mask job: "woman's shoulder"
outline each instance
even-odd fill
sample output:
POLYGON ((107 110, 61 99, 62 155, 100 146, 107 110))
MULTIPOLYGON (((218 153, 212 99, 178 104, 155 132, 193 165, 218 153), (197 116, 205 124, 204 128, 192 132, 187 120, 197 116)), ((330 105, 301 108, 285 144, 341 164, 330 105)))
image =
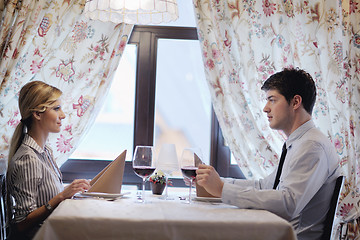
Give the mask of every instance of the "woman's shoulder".
POLYGON ((27 175, 27 173, 31 172, 40 175, 42 170, 41 162, 40 162, 38 157, 32 148, 30 147, 22 144, 18 149, 12 159, 8 167, 8 177, 10 182, 17 181, 15 180, 19 177, 17 176, 23 176, 27 175))
POLYGON ((14 163, 15 164, 21 164, 33 162, 37 162, 38 157, 36 152, 34 149, 27 145, 23 144, 22 143, 14 155, 12 159, 12 160, 14 163))

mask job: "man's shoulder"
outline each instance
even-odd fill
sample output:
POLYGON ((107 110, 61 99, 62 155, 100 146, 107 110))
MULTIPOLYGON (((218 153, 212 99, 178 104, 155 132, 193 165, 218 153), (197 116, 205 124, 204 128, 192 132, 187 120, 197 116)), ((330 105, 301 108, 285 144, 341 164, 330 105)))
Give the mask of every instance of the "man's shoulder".
POLYGON ((306 129, 308 130, 302 133, 304 134, 299 135, 295 138, 292 139, 291 144, 298 146, 295 148, 308 149, 320 148, 327 149, 333 147, 331 141, 322 131, 315 127, 311 127, 313 128, 306 129))
POLYGON ((318 128, 316 127, 312 127, 314 128, 310 128, 304 135, 305 138, 311 140, 322 142, 326 142, 330 141, 328 137, 318 128))
POLYGON ((327 153, 332 155, 332 154, 336 155, 335 147, 331 141, 330 137, 326 136, 320 129, 316 128, 311 128, 299 139, 298 140, 300 144, 300 145, 307 146, 307 148, 314 149, 316 148, 321 149, 327 153))
POLYGON ((318 128, 317 127, 310 129, 306 135, 306 137, 320 143, 324 144, 328 144, 332 145, 332 143, 331 136, 329 134, 327 135, 322 131, 318 128))
POLYGON ((317 128, 312 120, 309 120, 297 128, 289 137, 287 141, 290 145, 293 142, 312 141, 321 142, 325 141, 326 143, 326 136, 317 128))

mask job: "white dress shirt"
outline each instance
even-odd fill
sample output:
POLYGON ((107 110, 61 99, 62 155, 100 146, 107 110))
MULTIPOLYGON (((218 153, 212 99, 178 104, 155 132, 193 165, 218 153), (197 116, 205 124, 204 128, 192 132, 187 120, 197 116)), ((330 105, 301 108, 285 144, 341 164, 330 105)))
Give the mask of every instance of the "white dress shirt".
POLYGON ((291 222, 300 240, 311 239, 318 239, 321 237, 327 212, 328 211, 336 180, 340 173, 338 156, 332 144, 327 137, 316 128, 312 120, 310 120, 302 125, 293 132, 286 141, 287 154, 285 160, 280 178, 280 182, 276 190, 272 190, 275 178, 276 170, 264 179, 257 180, 223 179, 225 183, 222 192, 222 202, 237 206, 240 208, 264 209, 276 214, 291 222))

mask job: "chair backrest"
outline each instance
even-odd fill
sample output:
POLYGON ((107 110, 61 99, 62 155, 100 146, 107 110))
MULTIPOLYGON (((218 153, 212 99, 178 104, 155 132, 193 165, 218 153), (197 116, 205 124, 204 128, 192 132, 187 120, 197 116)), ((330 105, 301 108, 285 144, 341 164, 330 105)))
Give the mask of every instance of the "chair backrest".
POLYGON ((7 233, 6 220, 6 206, 5 201, 6 203, 5 190, 5 175, 0 175, 0 212, 1 210, 0 217, 0 228, 1 226, 0 233, 0 238, 1 240, 5 240, 6 238, 7 233))
POLYGON ((336 182, 333 194, 331 199, 330 206, 324 224, 324 231, 321 240, 330 240, 331 238, 335 215, 337 211, 338 202, 345 177, 343 176, 339 176, 336 181, 336 182))

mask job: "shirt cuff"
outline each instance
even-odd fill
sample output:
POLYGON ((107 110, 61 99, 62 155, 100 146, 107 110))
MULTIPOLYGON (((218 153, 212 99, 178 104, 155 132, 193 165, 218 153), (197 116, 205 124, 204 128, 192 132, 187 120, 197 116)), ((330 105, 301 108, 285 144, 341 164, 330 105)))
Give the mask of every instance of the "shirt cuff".
POLYGON ((230 183, 225 181, 223 187, 222 192, 222 196, 221 196, 223 204, 224 203, 229 204, 231 205, 233 200, 234 200, 235 195, 234 184, 230 183))

